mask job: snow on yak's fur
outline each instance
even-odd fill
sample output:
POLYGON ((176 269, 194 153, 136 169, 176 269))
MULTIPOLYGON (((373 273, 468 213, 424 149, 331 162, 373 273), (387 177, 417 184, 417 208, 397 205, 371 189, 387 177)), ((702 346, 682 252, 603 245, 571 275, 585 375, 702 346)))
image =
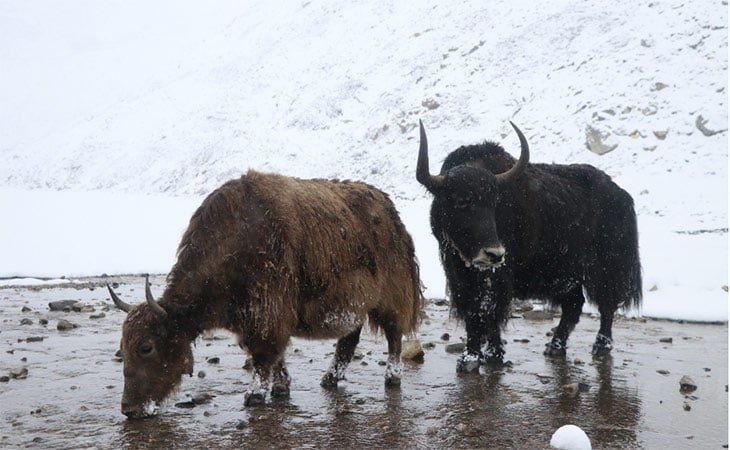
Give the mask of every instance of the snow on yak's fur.
POLYGON ((193 374, 192 343, 203 331, 222 327, 236 334, 253 359, 254 376, 245 396, 245 405, 263 402, 271 380, 271 395, 288 395, 290 382, 283 355, 291 336, 320 339, 338 338, 335 355, 322 380, 323 386, 335 386, 341 379, 359 341, 361 329, 366 320, 374 331, 382 330, 387 338, 389 354, 385 385, 396 386, 400 383, 401 335, 415 332, 422 305, 422 295, 413 243, 387 194, 362 182, 327 180, 307 180, 249 171, 244 177, 229 181, 210 194, 195 212, 178 248, 177 261, 169 274, 163 296, 156 302, 146 283, 146 302, 133 307, 123 302, 109 289, 114 302, 129 313, 125 321, 121 343, 125 381, 121 412, 131 418, 148 416, 151 406, 165 399, 179 384, 183 374, 193 374))
POLYGON ((599 356, 609 353, 612 347, 612 325, 614 314, 619 307, 639 307, 642 296, 642 287, 636 216, 631 196, 612 181, 608 175, 590 165, 531 164, 527 140, 513 124, 521 143, 521 156, 517 162, 499 146, 490 142, 461 147, 447 156, 438 175, 429 174, 426 134, 421 123, 421 139, 417 167, 417 180, 434 195, 431 211, 432 231, 438 242, 453 306, 466 325, 467 343, 465 351, 457 364, 457 371, 477 370, 481 361, 502 362, 504 351, 500 332, 508 320, 512 299, 542 299, 562 309, 562 316, 554 336, 544 352, 550 356, 564 356, 568 336, 578 322, 585 299, 598 306, 602 318, 592 352, 599 356))

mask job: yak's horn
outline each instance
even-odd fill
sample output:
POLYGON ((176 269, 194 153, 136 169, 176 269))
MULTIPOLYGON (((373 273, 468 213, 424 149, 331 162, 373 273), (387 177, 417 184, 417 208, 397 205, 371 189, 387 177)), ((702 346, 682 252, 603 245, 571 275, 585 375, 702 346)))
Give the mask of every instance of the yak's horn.
POLYGON ((527 141, 524 135, 516 125, 510 121, 511 126, 513 127, 520 141, 521 149, 521 153, 519 159, 515 165, 506 172, 496 175, 497 184, 502 184, 511 181, 523 171, 529 162, 529 149, 527 141))
POLYGON ((115 305, 120 309, 128 313, 132 308, 132 305, 129 304, 121 300, 113 290, 109 284, 107 284, 107 287, 109 291, 111 297, 115 305))
POLYGON ((149 282, 148 275, 145 278, 145 289, 146 301, 149 306, 158 317, 163 318, 167 318, 167 313, 163 307, 156 302, 152 294, 149 282))
POLYGON ((440 188, 443 184, 444 178, 443 176, 435 176, 430 174, 428 155, 428 144, 425 130, 421 120, 419 120, 420 138, 419 150, 417 163, 416 176, 417 181, 420 183, 430 191, 440 188))

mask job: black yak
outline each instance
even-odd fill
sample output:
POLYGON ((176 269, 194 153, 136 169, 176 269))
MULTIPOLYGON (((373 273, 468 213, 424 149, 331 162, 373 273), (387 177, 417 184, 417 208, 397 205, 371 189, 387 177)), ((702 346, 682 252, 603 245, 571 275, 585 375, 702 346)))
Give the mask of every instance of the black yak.
POLYGON ((131 418, 146 417, 179 385, 182 376, 193 372, 192 342, 205 330, 220 328, 234 332, 253 359, 254 376, 243 401, 247 405, 263 403, 272 377, 271 395, 288 395, 290 382, 283 355, 291 336, 319 339, 339 338, 332 363, 322 379, 322 386, 334 386, 343 379, 366 320, 373 330, 382 329, 389 345, 385 385, 396 386, 400 383, 402 335, 415 332, 422 304, 419 270, 412 241, 387 194, 365 183, 348 181, 306 180, 250 171, 244 177, 229 181, 210 194, 193 215, 178 248, 177 260, 167 278, 166 287, 159 302, 155 300, 146 281, 146 301, 133 307, 121 301, 109 287, 113 302, 129 313, 124 323, 121 344, 124 367, 123 413, 131 418))
POLYGON ((512 123, 521 144, 521 154, 517 162, 502 148, 491 142, 461 147, 447 155, 438 176, 429 173, 427 137, 421 122, 416 178, 434 196, 430 216, 432 231, 438 243, 453 307, 466 326, 467 338, 466 348, 457 365, 457 371, 474 371, 482 362, 501 362, 505 353, 500 333, 509 318, 511 299, 543 299, 552 307, 561 306, 562 317, 551 341, 546 346, 545 355, 565 356, 567 339, 578 321, 585 299, 597 306, 601 316, 600 328, 592 349, 593 355, 606 355, 612 348, 612 325, 614 314, 619 307, 639 307, 643 297, 636 217, 631 196, 617 185, 603 172, 589 165, 576 164, 568 165, 529 163, 529 149, 524 134, 512 123))

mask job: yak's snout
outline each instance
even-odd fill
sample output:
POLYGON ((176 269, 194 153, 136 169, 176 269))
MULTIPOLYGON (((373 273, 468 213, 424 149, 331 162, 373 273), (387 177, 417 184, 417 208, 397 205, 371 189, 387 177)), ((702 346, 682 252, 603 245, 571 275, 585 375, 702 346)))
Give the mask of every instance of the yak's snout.
POLYGON ((471 264, 478 269, 494 268, 500 266, 504 263, 506 251, 502 245, 495 247, 489 247, 480 249, 476 257, 472 259, 471 264))

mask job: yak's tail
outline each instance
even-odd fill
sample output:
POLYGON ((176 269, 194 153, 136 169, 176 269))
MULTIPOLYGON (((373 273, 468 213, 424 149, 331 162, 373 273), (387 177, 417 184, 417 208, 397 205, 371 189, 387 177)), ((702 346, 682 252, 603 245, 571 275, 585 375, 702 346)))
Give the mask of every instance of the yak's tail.
POLYGON ((594 251, 587 266, 586 283, 590 301, 600 306, 610 304, 617 308, 630 309, 640 309, 643 296, 637 221, 633 200, 629 194, 616 186, 609 196, 602 202, 594 251))

